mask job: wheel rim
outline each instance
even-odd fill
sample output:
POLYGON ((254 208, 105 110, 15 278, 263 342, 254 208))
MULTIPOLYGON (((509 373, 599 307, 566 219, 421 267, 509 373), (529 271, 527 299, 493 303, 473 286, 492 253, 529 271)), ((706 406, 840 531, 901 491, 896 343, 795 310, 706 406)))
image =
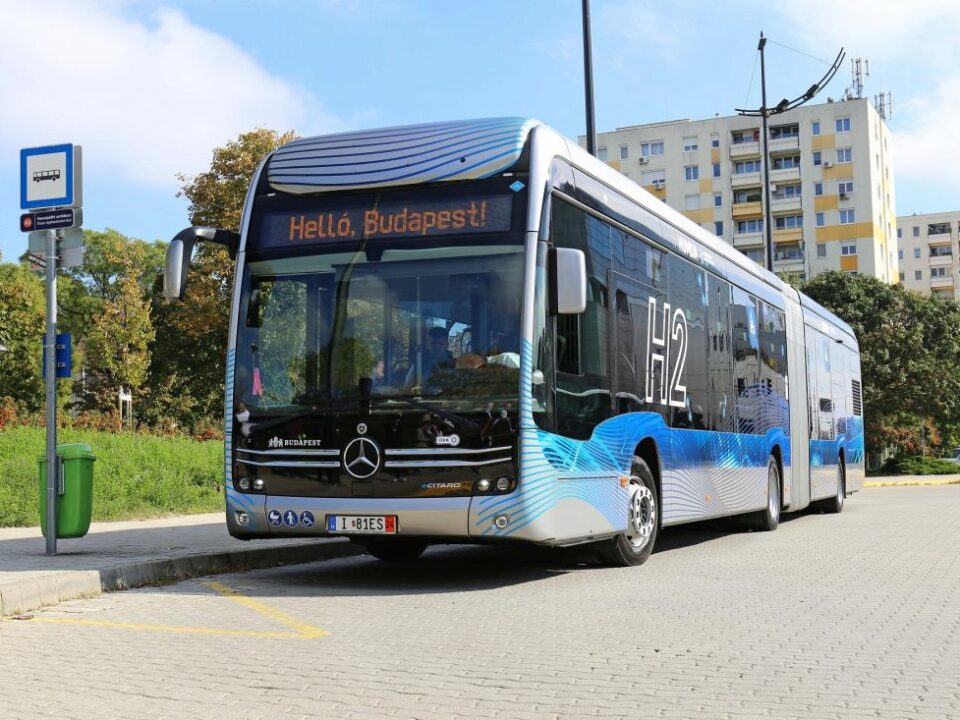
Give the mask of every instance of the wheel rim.
POLYGON ((780 510, 779 485, 779 479, 777 467, 772 461, 768 467, 768 514, 774 521, 778 521, 780 510))
POLYGON ((650 489, 638 478, 632 478, 630 486, 629 515, 626 537, 634 550, 640 550, 646 546, 651 537, 657 521, 656 499, 650 489))

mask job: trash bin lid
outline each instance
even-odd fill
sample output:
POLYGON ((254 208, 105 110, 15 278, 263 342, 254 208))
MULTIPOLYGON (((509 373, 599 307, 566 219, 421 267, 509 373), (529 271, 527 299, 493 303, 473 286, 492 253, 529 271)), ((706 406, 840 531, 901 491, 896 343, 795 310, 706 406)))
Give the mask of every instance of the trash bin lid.
POLYGON ((57 449, 57 453, 63 460, 75 460, 82 459, 95 460, 95 457, 90 446, 84 443, 71 443, 58 445, 57 449))

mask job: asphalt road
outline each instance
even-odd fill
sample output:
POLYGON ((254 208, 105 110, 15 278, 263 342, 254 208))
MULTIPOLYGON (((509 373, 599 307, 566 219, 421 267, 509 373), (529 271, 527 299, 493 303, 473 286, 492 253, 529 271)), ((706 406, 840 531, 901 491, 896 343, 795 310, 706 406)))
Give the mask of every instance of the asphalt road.
POLYGON ((506 547, 438 547, 412 565, 386 565, 366 556, 206 579, 76 601, 0 623, 0 718, 375 718, 573 718, 577 717, 684 718, 960 718, 960 486, 871 488, 849 498, 843 514, 787 516, 775 533, 755 533, 715 523, 665 530, 658 550, 642 568, 611 569, 598 566, 587 553, 506 547))

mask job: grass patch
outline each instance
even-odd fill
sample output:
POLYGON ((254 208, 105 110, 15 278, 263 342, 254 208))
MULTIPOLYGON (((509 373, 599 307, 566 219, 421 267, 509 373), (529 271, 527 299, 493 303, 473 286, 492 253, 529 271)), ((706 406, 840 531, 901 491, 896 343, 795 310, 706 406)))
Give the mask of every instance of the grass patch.
POLYGON ((913 455, 899 455, 889 459, 876 471, 870 473, 870 475, 877 476, 906 475, 937 475, 956 474, 960 473, 960 464, 930 457, 913 455))
MULTIPOLYGON (((93 517, 95 521, 133 519, 218 511, 223 508, 223 441, 198 441, 186 438, 65 429, 58 432, 58 443, 82 442, 90 445, 95 455, 93 517)), ((45 453, 45 429, 31 427, 10 427, 0 431, 0 527, 39 525, 38 457, 45 453)))

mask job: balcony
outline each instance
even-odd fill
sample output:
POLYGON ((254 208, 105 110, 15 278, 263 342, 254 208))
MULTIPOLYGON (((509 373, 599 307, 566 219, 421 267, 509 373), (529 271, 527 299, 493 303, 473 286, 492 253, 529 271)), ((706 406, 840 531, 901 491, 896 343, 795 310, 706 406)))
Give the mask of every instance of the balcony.
POLYGON ((771 208, 773 212, 780 213, 790 211, 802 212, 802 205, 801 198, 798 194, 797 196, 777 198, 776 196, 771 196, 771 208))
POLYGON ((776 271, 789 272, 803 271, 805 267, 804 257, 801 255, 798 257, 790 255, 781 256, 781 253, 775 251, 774 258, 774 268, 776 271))
POLYGON ((762 206, 759 200, 754 202, 750 202, 734 203, 732 207, 732 215, 734 219, 740 219, 752 217, 760 217, 762 213, 762 206))
POLYGON ((941 244, 949 244, 951 241, 951 235, 949 231, 945 232, 935 233, 928 234, 928 243, 932 245, 941 244))
POLYGON ((740 234, 734 233, 733 239, 735 248, 743 248, 762 247, 763 243, 763 233, 759 232, 755 232, 753 233, 744 233, 740 234))
POLYGON ((773 236, 775 243, 798 243, 802 241, 803 237, 803 227, 795 228, 774 228, 773 236))
POLYGON ((769 141, 768 148, 771 153, 784 151, 795 150, 799 150, 799 138, 795 136, 790 137, 782 137, 774 139, 772 137, 769 141))
POLYGON ((943 277, 932 277, 930 280, 930 285, 931 289, 940 288, 952 288, 954 285, 954 279, 952 274, 949 274, 943 277))
POLYGON ((761 182, 760 171, 737 174, 733 174, 731 177, 731 183, 732 187, 737 188, 750 187, 759 185, 761 182))
POLYGON ((800 168, 798 167, 775 169, 771 165, 770 176, 770 182, 777 183, 789 181, 798 181, 801 179, 800 168))
POLYGON ((729 155, 731 159, 737 159, 753 157, 760 155, 760 143, 755 141, 750 142, 734 143, 729 144, 729 155))
POLYGON ((952 266, 953 262, 953 255, 935 255, 929 257, 929 267, 952 266))

